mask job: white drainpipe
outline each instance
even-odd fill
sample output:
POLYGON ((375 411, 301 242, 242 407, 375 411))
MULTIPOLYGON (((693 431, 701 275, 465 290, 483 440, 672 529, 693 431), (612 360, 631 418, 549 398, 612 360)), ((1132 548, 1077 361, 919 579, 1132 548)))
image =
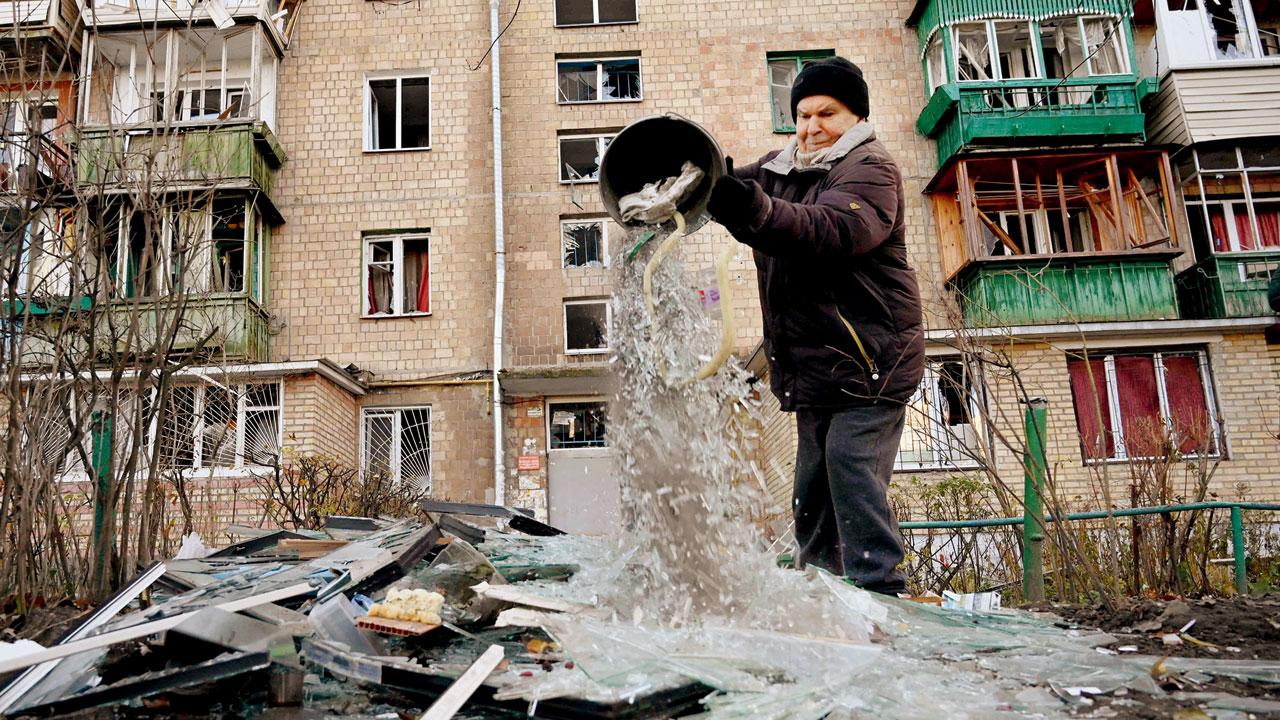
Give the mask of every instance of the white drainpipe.
POLYGON ((492 411, 494 426, 494 504, 505 505, 505 471, 503 437, 503 415, 502 396, 499 379, 503 355, 503 330, 505 283, 505 246, 504 227, 502 131, 499 50, 499 0, 490 0, 491 42, 491 80, 493 147, 495 282, 494 305, 492 384, 492 411))

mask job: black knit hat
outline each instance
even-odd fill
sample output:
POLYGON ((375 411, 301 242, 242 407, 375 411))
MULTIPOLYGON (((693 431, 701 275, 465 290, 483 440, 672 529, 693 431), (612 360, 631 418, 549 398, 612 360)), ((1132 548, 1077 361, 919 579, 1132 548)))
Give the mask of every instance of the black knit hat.
POLYGON ((826 95, 841 101, 856 115, 866 119, 869 115, 869 90, 859 67, 845 58, 838 56, 811 62, 800 71, 793 84, 791 94, 791 115, 794 120, 798 103, 806 97, 817 95, 826 95))

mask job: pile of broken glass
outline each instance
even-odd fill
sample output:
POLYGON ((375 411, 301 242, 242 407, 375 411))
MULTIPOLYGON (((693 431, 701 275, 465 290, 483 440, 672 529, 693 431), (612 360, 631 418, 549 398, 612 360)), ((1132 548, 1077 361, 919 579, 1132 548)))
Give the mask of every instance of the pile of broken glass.
POLYGON ((869 594, 821 571, 799 572, 769 564, 756 567, 757 591, 728 604, 729 612, 692 619, 653 609, 672 606, 633 596, 628 576, 634 553, 609 540, 567 535, 510 508, 430 501, 421 519, 329 518, 323 531, 260 531, 234 545, 156 564, 86 616, 60 642, 45 649, 28 643, 0 647, 0 671, 14 677, 0 693, 0 715, 53 716, 108 706, 118 718, 179 713, 189 717, 268 717, 290 707, 313 712, 304 717, 545 718, 976 718, 1069 717, 1093 696, 1130 699, 1163 695, 1151 669, 1271 683, 1280 682, 1280 664, 1239 660, 1168 659, 1098 652, 1112 637, 1073 629, 1051 617, 1013 610, 970 612, 869 594), (388 623, 368 616, 370 605, 406 588, 442 594, 440 624, 388 623))

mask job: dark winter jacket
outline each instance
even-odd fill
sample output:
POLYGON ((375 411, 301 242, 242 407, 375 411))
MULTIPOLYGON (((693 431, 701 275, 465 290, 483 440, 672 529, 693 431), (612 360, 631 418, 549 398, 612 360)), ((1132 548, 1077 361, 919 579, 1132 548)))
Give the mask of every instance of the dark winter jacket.
POLYGON ((757 182, 753 220, 746 226, 729 229, 736 239, 754 248, 764 324, 764 348, 770 365, 772 389, 784 410, 855 407, 884 401, 906 402, 916 390, 923 374, 924 350, 921 304, 915 273, 908 265, 905 240, 903 192, 899 170, 866 123, 853 126, 840 140, 854 147, 832 164, 798 171, 792 164, 793 148, 768 154, 757 163, 735 170, 737 177, 757 182))
POLYGON ((1273 276, 1269 285, 1268 292, 1268 298, 1269 304, 1273 311, 1280 313, 1280 264, 1273 271, 1273 276))

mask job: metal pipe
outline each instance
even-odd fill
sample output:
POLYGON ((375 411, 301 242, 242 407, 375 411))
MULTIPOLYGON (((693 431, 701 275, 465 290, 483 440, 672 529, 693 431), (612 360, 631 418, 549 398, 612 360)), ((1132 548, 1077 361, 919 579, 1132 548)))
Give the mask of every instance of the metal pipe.
MULTIPOLYGON (((1239 508, 1243 510, 1256 510, 1280 512, 1280 504, 1248 502, 1209 501, 1194 503, 1119 509, 1110 511, 1092 511, 1071 513, 1061 518, 1050 515, 1045 515, 1044 522, 1072 521, 1171 513, 1198 510, 1239 508)), ((904 521, 899 524, 902 530, 935 529, 968 529, 988 527, 1003 527, 1018 526, 1024 524, 1024 517, 1013 518, 992 518, 969 520, 925 521, 904 521)))
POLYGON ((1024 456, 1023 572, 1023 595, 1025 600, 1039 602, 1044 600, 1044 577, 1042 548, 1044 537, 1044 519, 1041 496, 1045 480, 1047 461, 1045 454, 1045 444, 1047 401, 1041 398, 1033 398, 1026 402, 1025 419, 1026 452, 1024 456))
POLYGON ((1235 581, 1236 590, 1239 595, 1247 595, 1247 570, 1243 526, 1242 510, 1239 506, 1231 507, 1230 520, 1231 518, 1235 581))
POLYGON ((502 398, 500 381, 503 353, 503 336, 505 281, 505 255, 503 181, 503 154, 501 118, 501 83, 499 53, 499 38, 501 31, 499 24, 499 0, 490 0, 491 48, 491 84, 493 152, 494 224, 494 271, 495 275, 492 379, 491 389, 494 439, 494 505, 505 505, 505 481, 502 398))

